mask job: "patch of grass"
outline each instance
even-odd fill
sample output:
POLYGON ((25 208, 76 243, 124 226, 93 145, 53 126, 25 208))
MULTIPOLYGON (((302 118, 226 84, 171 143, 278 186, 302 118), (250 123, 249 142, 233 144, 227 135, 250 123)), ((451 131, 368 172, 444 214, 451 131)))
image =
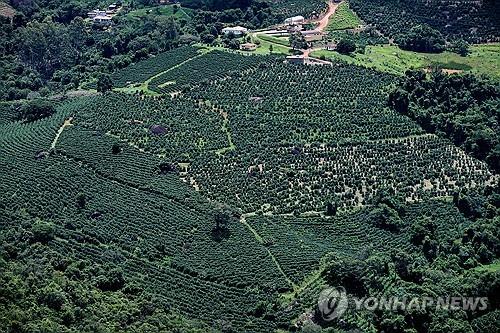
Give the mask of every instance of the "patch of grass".
POLYGON ((263 55, 267 55, 271 53, 270 49, 271 44, 273 49, 273 54, 280 54, 289 55, 291 48, 284 45, 284 41, 278 38, 265 35, 261 34, 253 34, 252 37, 252 42, 258 44, 258 48, 254 53, 263 55))
POLYGON ((322 50, 313 52, 311 56, 318 57, 324 56, 327 59, 334 61, 344 61, 348 63, 366 67, 373 68, 380 71, 398 75, 403 75, 406 70, 411 69, 425 69, 437 65, 443 69, 460 70, 477 74, 484 74, 494 78, 500 79, 500 43, 495 44, 475 45, 470 47, 470 54, 465 57, 449 52, 444 52, 440 54, 434 54, 420 53, 402 50, 398 46, 384 45, 367 46, 364 54, 358 53, 351 55, 342 55, 334 51, 330 51, 322 50))
POLYGON ((133 18, 141 18, 150 14, 165 16, 173 16, 177 18, 182 19, 191 20, 191 15, 192 10, 188 8, 179 7, 179 4, 176 11, 174 9, 174 5, 164 5, 166 6, 161 6, 145 8, 132 11, 127 14, 128 17, 133 18))
POLYGON ((458 63, 454 61, 449 61, 451 62, 437 62, 431 63, 431 67, 432 66, 445 69, 456 70, 465 71, 469 71, 473 68, 467 64, 462 63, 458 63))
POLYGON ((483 265, 475 268, 475 270, 479 271, 488 272, 496 272, 500 270, 500 261, 498 261, 488 265, 483 265))
POLYGON ((338 30, 353 29, 357 27, 362 24, 362 22, 355 12, 354 12, 349 8, 349 4, 346 2, 342 2, 338 7, 334 15, 331 16, 327 29, 328 30, 338 30))
POLYGON ((283 46, 290 47, 290 43, 288 39, 286 38, 281 37, 276 37, 264 34, 260 34, 256 36, 261 40, 263 40, 274 44, 278 44, 283 46))

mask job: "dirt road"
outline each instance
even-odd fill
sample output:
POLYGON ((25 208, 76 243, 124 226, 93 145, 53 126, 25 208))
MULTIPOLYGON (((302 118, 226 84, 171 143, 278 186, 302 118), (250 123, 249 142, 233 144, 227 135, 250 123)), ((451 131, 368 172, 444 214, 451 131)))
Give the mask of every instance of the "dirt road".
POLYGON ((334 14, 340 3, 335 3, 331 1, 330 1, 328 5, 329 5, 328 11, 326 13, 320 20, 313 21, 310 23, 318 23, 318 27, 314 30, 317 30, 322 33, 326 28, 327 28, 330 17, 334 14))

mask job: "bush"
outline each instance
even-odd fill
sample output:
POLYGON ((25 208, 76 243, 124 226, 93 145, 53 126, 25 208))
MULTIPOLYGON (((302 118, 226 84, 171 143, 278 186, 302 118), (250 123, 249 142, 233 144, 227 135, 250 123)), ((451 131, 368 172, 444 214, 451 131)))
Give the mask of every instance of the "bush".
POLYGON ((48 242, 54 238, 55 231, 55 227, 52 223, 40 220, 38 220, 32 225, 33 238, 35 242, 47 243, 48 242))
POLYGON ((55 109, 54 105, 50 101, 42 99, 36 99, 23 105, 21 112, 21 118, 28 122, 32 122, 40 119, 48 117, 55 113, 55 109))
POLYGON ((439 31, 435 30, 430 27, 426 25, 419 25, 414 27, 406 34, 399 36, 398 41, 399 46, 403 49, 406 50, 418 52, 435 53, 439 53, 445 50, 445 39, 439 31))
POLYGON ((356 49, 356 45, 354 41, 354 40, 346 38, 342 38, 337 45, 336 50, 338 52, 342 54, 349 54, 355 51, 356 49))

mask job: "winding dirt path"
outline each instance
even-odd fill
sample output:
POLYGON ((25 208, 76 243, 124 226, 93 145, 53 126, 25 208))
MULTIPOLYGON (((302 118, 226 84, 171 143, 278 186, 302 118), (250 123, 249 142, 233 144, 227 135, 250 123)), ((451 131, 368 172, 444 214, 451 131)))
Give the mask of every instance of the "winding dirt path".
MULTIPOLYGON (((332 15, 334 15, 338 7, 342 2, 336 3, 332 2, 334 1, 329 1, 328 4, 329 7, 327 11, 323 16, 323 17, 318 20, 313 20, 308 23, 311 23, 318 24, 318 25, 314 30, 318 31, 318 33, 323 34, 327 27, 328 27, 329 21, 332 15)), ((311 49, 306 49, 302 50, 302 57, 305 58, 309 58, 310 53, 317 50, 321 50, 321 48, 315 48, 311 49)), ((331 64, 331 62, 329 62, 325 61, 325 64, 331 64)))

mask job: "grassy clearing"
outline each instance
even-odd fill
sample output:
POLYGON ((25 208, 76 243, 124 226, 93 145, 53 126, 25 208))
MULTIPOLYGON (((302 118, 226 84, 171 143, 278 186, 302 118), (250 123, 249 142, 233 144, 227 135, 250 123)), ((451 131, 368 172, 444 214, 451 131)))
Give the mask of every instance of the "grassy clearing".
POLYGON ((264 55, 270 55, 270 45, 273 49, 273 54, 280 54, 289 55, 291 48, 288 46, 284 45, 287 41, 279 38, 261 34, 252 34, 252 42, 259 45, 256 51, 252 52, 254 53, 264 55))
POLYGON ((334 15, 332 15, 327 26, 327 30, 338 30, 353 29, 357 27, 362 24, 362 22, 355 12, 354 12, 349 8, 349 4, 346 2, 342 2, 338 7, 334 15))
POLYGON ((479 271, 488 272, 496 272, 500 270, 500 261, 498 261, 488 265, 483 265, 475 268, 475 270, 479 271))
POLYGON ((263 40, 274 44, 278 44, 286 47, 290 47, 290 43, 288 38, 282 37, 276 37, 264 34, 258 34, 257 37, 261 40, 263 40))
MULTIPOLYGON (((242 54, 248 55, 252 54, 263 55, 267 55, 271 54, 270 49, 271 44, 273 48, 272 54, 280 54, 289 55, 291 48, 283 45, 285 41, 282 39, 274 37, 267 36, 262 34, 251 34, 251 42, 258 45, 257 50, 253 51, 231 50, 222 46, 212 46, 200 43, 194 45, 196 46, 204 48, 208 50, 214 50, 230 52, 236 52, 242 54), (279 44, 280 41, 283 44, 279 44), (270 37, 270 39, 265 38, 270 37), (264 36, 264 39, 261 37, 264 36)), ((241 40, 242 43, 247 41, 241 40)))
POLYGON ((190 20, 191 18, 190 13, 191 15, 192 10, 187 8, 178 7, 178 11, 174 12, 174 5, 168 5, 164 6, 160 6, 151 8, 145 8, 132 11, 127 14, 128 17, 135 18, 141 18, 149 14, 152 14, 166 16, 175 16, 176 18, 190 20))
POLYGON ((500 43, 471 46, 471 53, 466 57, 462 57, 457 54, 449 52, 444 52, 440 54, 430 54, 405 51, 396 46, 386 45, 367 46, 364 54, 342 55, 334 51, 330 51, 322 50, 313 52, 311 56, 318 57, 324 56, 331 61, 340 60, 353 64, 376 69, 380 71, 401 75, 408 69, 423 69, 438 66, 444 69, 456 70, 481 74, 500 79, 500 43))

